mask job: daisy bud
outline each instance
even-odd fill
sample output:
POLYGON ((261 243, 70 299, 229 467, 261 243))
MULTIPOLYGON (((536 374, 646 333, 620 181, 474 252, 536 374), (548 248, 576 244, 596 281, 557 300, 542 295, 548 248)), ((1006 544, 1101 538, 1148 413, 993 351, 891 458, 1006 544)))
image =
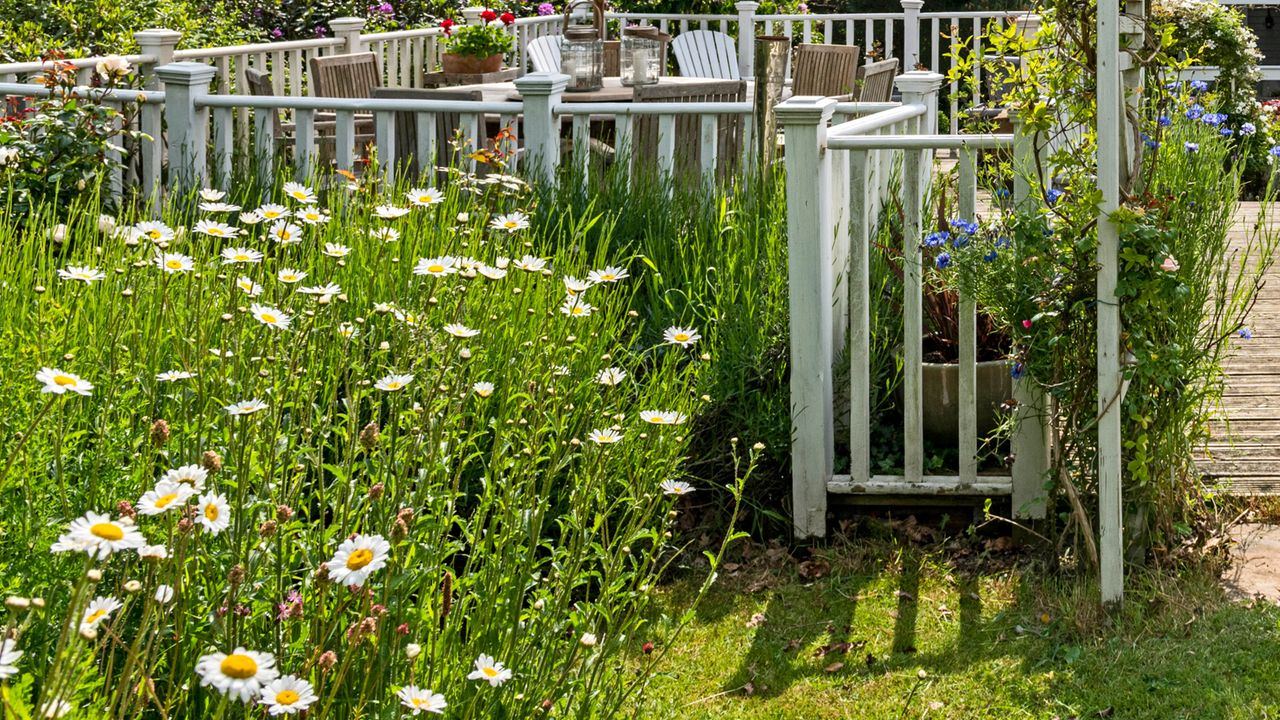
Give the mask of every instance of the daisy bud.
POLYGON ((79 631, 80 636, 88 641, 92 641, 96 640, 98 636, 98 632, 95 628, 87 626, 82 626, 79 631))
POLYGON ((102 573, 99 569, 91 568, 86 572, 86 576, 89 581, 94 583, 98 582, 102 580, 102 573))
POLYGON ((161 448, 169 441, 171 433, 168 423, 162 419, 156 419, 151 427, 150 434, 150 439, 153 446, 157 448, 161 448))
POLYGON ((538 598, 533 604, 533 608, 540 611, 540 610, 544 609, 545 605, 545 600, 542 598, 538 598))
POLYGON ((46 291, 45 287, 41 285, 37 285, 36 287, 35 285, 34 291, 38 294, 42 294, 46 291))
POLYGON ((26 598, 18 596, 10 596, 6 598, 5 605, 12 610, 25 610, 31 606, 31 601, 26 598))
POLYGON ((241 584, 245 577, 245 568, 241 565, 237 564, 231 568, 228 574, 228 581, 233 587, 241 584))
POLYGON ((594 647, 597 643, 597 636, 591 633, 584 633, 579 640, 580 644, 585 647, 594 647))
POLYGON ((276 518, 278 522, 286 522, 294 517, 294 511, 289 506, 281 504, 276 507, 276 518))
POLYGON ((379 434, 379 426, 375 421, 371 421, 363 428, 359 436, 359 441, 363 448, 367 451, 371 450, 376 444, 379 434))
POLYGON ((267 538, 273 537, 276 534, 278 527, 276 520, 266 520, 260 525, 259 532, 260 537, 267 538))
POLYGON ((45 600, 40 597, 32 597, 31 600, 31 605, 37 609, 41 609, 45 607, 45 600))
POLYGON ((123 585, 124 591, 130 594, 135 594, 141 590, 142 586, 140 582, 136 580, 130 580, 123 585))
POLYGON ((384 491, 385 487, 383 483, 376 483, 370 487, 368 491, 368 497, 372 500, 376 500, 380 498, 384 491))
POLYGON ((703 394, 700 399, 704 402, 711 402, 711 396, 706 394, 703 394))
POLYGON ((75 357, 73 353, 68 352, 63 355, 63 359, 65 362, 69 362, 73 361, 75 357))
POLYGON ((136 518, 136 511, 129 500, 123 500, 118 502, 116 507, 118 515, 132 519, 136 518))
POLYGON ((232 320, 234 316, 229 313, 223 313, 220 317, 222 321, 227 322, 232 320))
POLYGON ((752 447, 753 450, 758 451, 763 451, 766 447, 763 442, 756 442, 752 447))
POLYGON ((124 288, 121 292, 122 297, 131 297, 133 294, 133 290, 130 288, 124 288))
POLYGON ((472 358, 472 351, 468 348, 464 347, 459 350, 459 357, 464 360, 472 358))
POLYGON ((405 648, 406 657, 410 660, 416 659, 420 655, 422 648, 418 643, 409 643, 405 648))
POLYGON ((709 353, 704 353, 700 356, 703 361, 710 361, 711 357, 709 353))
POLYGON ((204 455, 200 455, 200 466, 209 472, 210 475, 217 475, 219 470, 223 469, 223 456, 217 454, 211 450, 206 450, 204 455))
POLYGON ((390 344, 386 341, 382 341, 379 346, 380 351, 388 351, 390 348, 390 344))
POLYGON ((335 652, 331 650, 324 652, 318 659, 317 663, 323 670, 327 671, 332 669, 337 663, 337 657, 335 652))

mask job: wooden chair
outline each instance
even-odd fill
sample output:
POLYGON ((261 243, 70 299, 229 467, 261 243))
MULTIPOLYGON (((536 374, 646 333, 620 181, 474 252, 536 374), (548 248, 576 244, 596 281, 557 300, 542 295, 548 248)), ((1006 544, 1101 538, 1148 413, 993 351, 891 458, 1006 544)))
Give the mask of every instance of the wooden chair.
POLYGON ((737 48, 734 39, 729 35, 714 31, 694 30, 681 33, 672 40, 671 47, 675 54, 681 77, 701 77, 724 80, 740 80, 737 48))
POLYGON ((527 44, 526 52, 529 64, 533 72, 542 72, 559 73, 561 69, 561 35, 547 35, 535 39, 527 44))
POLYGON ((843 101, 852 100, 856 93, 860 54, 859 46, 801 44, 796 47, 793 64, 793 96, 816 96, 833 97, 843 101))
MULTIPOLYGON (((269 73, 253 68, 245 68, 244 74, 249 94, 256 96, 275 96, 269 73)), ((287 146, 292 146, 293 142, 292 136, 295 130, 294 123, 284 123, 281 119, 279 110, 258 110, 254 112, 272 112, 274 142, 277 149, 287 146)))
MULTIPOLYGON (((644 86, 635 88, 635 102, 741 102, 747 100, 746 82, 742 80, 724 80, 693 84, 644 86)), ((701 116, 689 114, 677 116, 675 126, 674 174, 680 179, 699 178, 701 170, 701 116)), ((734 172, 740 161, 744 139, 743 115, 725 114, 718 117, 717 160, 717 176, 724 179, 734 172)), ((659 142, 659 120, 657 116, 637 115, 633 122, 632 154, 638 171, 655 172, 659 142)))
POLYGON ((378 66, 377 55, 371 52, 336 55, 310 58, 310 64, 312 89, 314 96, 359 99, 372 97, 374 89, 382 86, 382 77, 378 66))
MULTIPOLYGON (((418 139, 417 126, 417 113, 405 111, 395 113, 395 160, 398 173, 406 173, 401 177, 432 176, 434 166, 448 166, 453 160, 454 149, 451 144, 457 131, 462 128, 461 112, 434 112, 435 132, 435 156, 428 159, 425 170, 420 173, 416 160, 418 139)), ((375 88, 372 97, 382 99, 449 100, 483 101, 483 90, 387 88, 375 88)), ((487 130, 482 117, 480 125, 481 135, 487 137, 487 130)), ((484 144, 484 138, 467 138, 475 144, 484 144)))
POLYGON ((871 63, 859 68, 858 76, 860 88, 858 95, 858 102, 887 102, 891 99, 899 62, 897 58, 891 58, 886 60, 871 63))

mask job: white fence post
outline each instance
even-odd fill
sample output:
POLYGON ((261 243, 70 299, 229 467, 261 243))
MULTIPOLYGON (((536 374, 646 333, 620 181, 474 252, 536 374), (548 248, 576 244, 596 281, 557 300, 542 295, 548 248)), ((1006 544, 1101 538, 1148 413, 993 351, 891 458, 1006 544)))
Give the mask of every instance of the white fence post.
POLYGON ((366 22, 364 18, 354 17, 342 17, 329 20, 329 26, 335 38, 344 41, 343 52, 349 54, 363 52, 365 48, 361 34, 366 22))
POLYGON ((484 24, 480 17, 486 8, 482 7, 467 7, 461 11, 463 16, 465 25, 477 25, 484 24))
POLYGON ((168 130, 170 187, 181 192, 202 186, 206 176, 206 148, 208 136, 208 109, 197 105, 198 100, 209 93, 209 85, 217 70, 212 66, 195 62, 177 62, 156 68, 156 74, 163 86, 165 94, 165 119, 168 130))
POLYGON ((544 181, 553 181, 560 157, 559 120, 553 111, 560 101, 570 76, 559 73, 529 73, 515 80, 517 90, 523 99, 524 109, 523 143, 531 173, 544 181))
POLYGON ((790 322, 790 380, 793 470, 792 486, 794 531, 797 538, 825 536, 828 483, 832 476, 834 452, 831 344, 833 275, 832 254, 833 236, 830 157, 826 148, 826 132, 837 101, 831 98, 795 97, 775 107, 776 116, 785 133, 790 322))
POLYGON ((911 70, 920 65, 920 44, 919 15, 924 5, 924 0, 899 0, 904 13, 903 70, 911 70))
POLYGON ((753 78, 755 29, 753 20, 760 3, 749 0, 743 0, 735 3, 735 8, 738 13, 738 61, 740 76, 744 78, 753 78))
POLYGON ((176 46, 182 37, 181 33, 173 30, 158 28, 151 28, 134 33, 134 39, 138 43, 141 54, 155 57, 155 64, 141 67, 140 71, 145 81, 143 86, 147 89, 153 90, 158 88, 158 83, 154 72, 155 68, 172 63, 176 46))

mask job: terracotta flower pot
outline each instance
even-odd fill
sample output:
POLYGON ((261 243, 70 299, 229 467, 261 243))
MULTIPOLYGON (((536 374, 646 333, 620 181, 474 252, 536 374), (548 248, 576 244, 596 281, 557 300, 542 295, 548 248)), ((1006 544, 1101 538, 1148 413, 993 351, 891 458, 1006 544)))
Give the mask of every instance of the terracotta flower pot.
POLYGON ((501 69, 503 57, 500 53, 481 58, 473 56, 445 53, 442 59, 443 71, 447 73, 460 74, 476 74, 496 72, 501 69))

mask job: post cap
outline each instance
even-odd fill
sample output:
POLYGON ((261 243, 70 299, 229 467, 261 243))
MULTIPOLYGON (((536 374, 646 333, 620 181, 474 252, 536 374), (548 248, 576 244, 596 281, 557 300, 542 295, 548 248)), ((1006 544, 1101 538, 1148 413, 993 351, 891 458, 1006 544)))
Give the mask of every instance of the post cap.
POLYGON ((560 73, 535 72, 527 74, 515 80, 514 83, 521 96, 542 96, 562 93, 567 86, 570 76, 560 73))
POLYGON ((735 9, 740 13, 753 12, 759 8, 760 3, 752 0, 740 0, 734 4, 735 9))
POLYGON ((197 62, 184 61, 166 64, 156 68, 155 73, 162 83, 176 85, 188 85, 207 84, 216 75, 216 70, 213 66, 197 62))
POLYGON ((328 24, 331 30, 336 33, 353 31, 357 31, 363 28, 366 23, 365 18, 353 17, 342 17, 331 19, 328 24))
POLYGON ((133 34, 134 39, 141 45, 156 45, 169 44, 176 45, 182 37, 182 33, 174 30, 163 28, 150 28, 138 31, 133 34))
POLYGON ((773 107, 777 119, 783 126, 792 125, 818 125, 830 119, 838 102, 833 98, 818 96, 795 96, 773 107))
POLYGON ((910 71, 897 76, 894 82, 899 91, 904 94, 927 94, 939 90, 946 79, 941 74, 929 71, 910 71))
POLYGON ((925 4, 925 0, 900 0, 900 6, 905 10, 913 10, 918 11, 922 9, 925 4))

